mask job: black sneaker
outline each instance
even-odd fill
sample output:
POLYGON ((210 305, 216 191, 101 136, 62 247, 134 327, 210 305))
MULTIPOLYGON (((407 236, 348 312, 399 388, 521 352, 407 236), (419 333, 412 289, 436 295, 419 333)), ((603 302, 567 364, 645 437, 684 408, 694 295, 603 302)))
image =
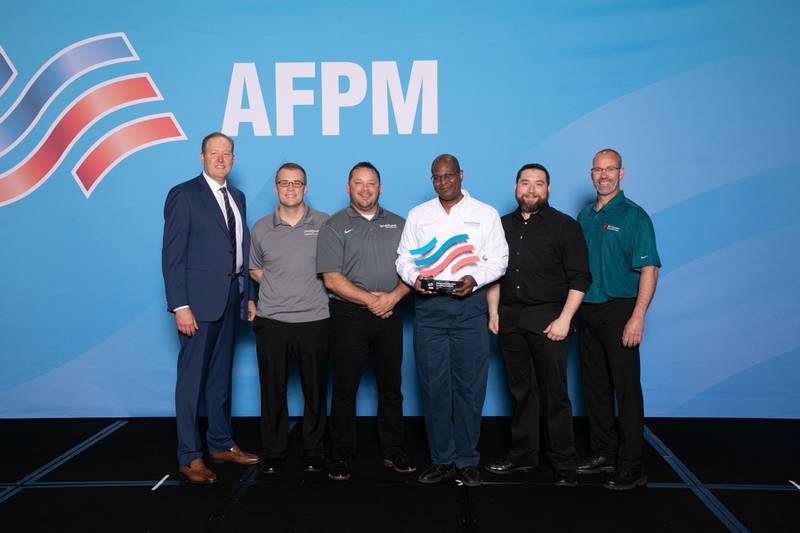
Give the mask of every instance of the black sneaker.
POLYGON ((577 465, 576 470, 578 474, 592 474, 604 472, 614 472, 616 465, 616 460, 602 455, 595 455, 580 461, 577 465))
POLYGON ((629 490, 638 486, 642 486, 646 485, 648 481, 647 477, 644 473, 641 466, 625 468, 618 469, 615 473, 609 475, 606 480, 603 486, 608 489, 613 490, 629 490))
POLYGON ((383 458, 383 463, 385 466, 394 470, 400 473, 412 473, 417 470, 416 466, 412 464, 404 452, 401 451, 397 453, 383 458))
POLYGON ((477 465, 473 466, 468 466, 460 469, 459 474, 460 479, 465 486, 470 487, 476 487, 481 485, 482 483, 480 471, 478 470, 477 465))
POLYGON ((451 464, 431 464, 418 478, 418 482, 425 484, 432 484, 437 483, 456 474, 456 468, 451 464))
POLYGON ((554 482, 555 486, 564 487, 574 487, 578 485, 578 480, 576 472, 573 470, 558 470, 555 475, 554 482))
POLYGON ((302 460, 303 464, 303 470, 306 472, 319 472, 323 470, 324 462, 322 456, 310 455, 305 455, 302 460))
POLYGON ((261 472, 265 474, 272 475, 280 473, 283 462, 283 460, 279 458, 262 458, 259 465, 261 472))
POLYGON ((505 475, 513 473, 524 473, 536 470, 539 465, 529 462, 521 462, 504 460, 502 461, 498 461, 492 462, 485 466, 485 470, 493 474, 501 475, 505 475))
POLYGON ((331 480, 338 481, 345 481, 350 479, 350 461, 345 458, 337 458, 331 462, 328 468, 328 476, 331 480))

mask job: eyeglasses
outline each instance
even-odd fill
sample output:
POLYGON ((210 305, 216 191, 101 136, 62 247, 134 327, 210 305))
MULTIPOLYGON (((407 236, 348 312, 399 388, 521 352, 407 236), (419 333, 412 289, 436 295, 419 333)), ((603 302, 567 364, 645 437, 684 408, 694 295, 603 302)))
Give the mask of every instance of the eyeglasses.
POLYGON ((435 183, 437 182, 441 183, 445 181, 450 182, 455 180, 459 174, 450 172, 451 173, 447 173, 440 175, 433 175, 429 178, 435 183))
POLYGON ((597 167, 590 168, 592 175, 602 175, 604 172, 607 176, 613 174, 619 171, 621 167, 613 167, 608 167, 603 168, 597 167))
POLYGON ((292 187, 296 188, 300 188, 305 186, 305 182, 298 180, 291 181, 289 180, 280 180, 276 182, 278 187, 285 189, 292 187))

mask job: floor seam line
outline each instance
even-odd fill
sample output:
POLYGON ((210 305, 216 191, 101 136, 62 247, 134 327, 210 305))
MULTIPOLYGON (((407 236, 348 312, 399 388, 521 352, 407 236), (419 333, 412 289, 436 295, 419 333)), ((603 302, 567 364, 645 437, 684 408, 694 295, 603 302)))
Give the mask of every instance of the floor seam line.
POLYGON ((726 508, 708 489, 655 434, 648 426, 644 426, 644 437, 681 478, 687 483, 692 491, 730 531, 745 532, 749 531, 737 518, 731 511, 726 508))
POLYGON ((0 494, 0 503, 3 503, 26 488, 28 484, 36 481, 70 460, 93 445, 127 424, 128 420, 117 420, 94 434, 46 464, 40 467, 18 481, 15 486, 4 493, 0 494))

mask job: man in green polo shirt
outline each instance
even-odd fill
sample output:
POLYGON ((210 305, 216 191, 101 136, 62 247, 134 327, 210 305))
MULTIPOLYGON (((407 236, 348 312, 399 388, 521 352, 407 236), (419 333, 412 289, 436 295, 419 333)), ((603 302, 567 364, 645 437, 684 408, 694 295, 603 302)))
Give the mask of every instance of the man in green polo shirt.
POLYGON ((615 490, 626 490, 648 483, 642 462, 644 408, 640 377, 640 361, 639 348, 643 335, 645 314, 654 294, 660 265, 652 222, 644 210, 625 196, 619 186, 625 174, 620 154, 612 149, 603 149, 594 156, 591 172, 592 182, 597 192, 597 200, 582 208, 578 220, 587 242, 592 283, 584 298, 581 310, 581 362, 584 402, 590 426, 590 456, 578 464, 578 474, 608 472, 604 487, 615 490), (620 421, 615 426, 614 403, 615 396, 620 421))

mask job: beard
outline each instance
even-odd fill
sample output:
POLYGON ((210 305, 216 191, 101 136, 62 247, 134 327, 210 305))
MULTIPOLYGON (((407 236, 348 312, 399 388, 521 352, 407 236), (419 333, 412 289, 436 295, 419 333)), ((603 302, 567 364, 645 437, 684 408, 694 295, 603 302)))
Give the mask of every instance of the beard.
POLYGON ((527 213, 536 213, 546 204, 548 199, 547 196, 543 197, 530 198, 526 198, 523 196, 518 196, 516 199, 521 211, 527 213))

